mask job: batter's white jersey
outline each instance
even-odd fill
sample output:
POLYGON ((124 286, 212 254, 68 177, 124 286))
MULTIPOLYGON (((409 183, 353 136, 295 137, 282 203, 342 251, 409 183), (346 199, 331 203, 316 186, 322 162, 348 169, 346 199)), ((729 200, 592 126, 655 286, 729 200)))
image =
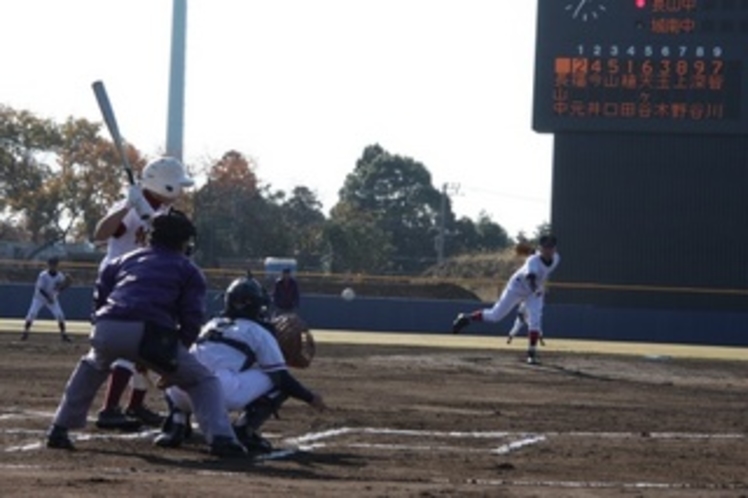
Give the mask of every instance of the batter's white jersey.
MULTIPOLYGON (((217 340, 200 340, 191 347, 190 352, 218 378, 223 391, 227 411, 240 410, 253 401, 273 389, 273 384, 267 373, 287 369, 283 354, 275 338, 266 328, 251 320, 245 319, 230 320, 223 318, 213 318, 202 327, 201 339, 212 333, 218 333, 223 337, 240 343, 248 347, 254 355, 256 361, 251 368, 243 370, 247 362, 247 355, 235 347, 217 340)), ((183 411, 192 411, 189 398, 183 390, 172 386, 166 391, 173 403, 183 411)))
MULTIPOLYGON (((105 256, 99 264, 99 270, 100 272, 109 261, 126 253, 146 245, 147 241, 147 235, 150 228, 149 222, 140 218, 135 209, 130 208, 121 223, 124 227, 124 232, 117 235, 109 237, 107 241, 107 251, 105 256)), ((122 199, 113 205, 108 214, 118 211, 125 207, 127 202, 126 199, 122 199)), ((157 214, 167 210, 168 206, 161 206, 156 211, 157 214)))

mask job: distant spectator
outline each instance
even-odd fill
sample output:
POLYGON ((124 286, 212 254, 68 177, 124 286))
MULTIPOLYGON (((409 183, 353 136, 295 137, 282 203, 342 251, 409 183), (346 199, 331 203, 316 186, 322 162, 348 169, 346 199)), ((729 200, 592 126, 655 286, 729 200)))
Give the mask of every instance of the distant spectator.
POLYGON ((291 268, 285 268, 279 278, 275 282, 272 295, 275 314, 282 314, 295 313, 300 304, 300 295, 298 285, 296 280, 291 274, 291 268))

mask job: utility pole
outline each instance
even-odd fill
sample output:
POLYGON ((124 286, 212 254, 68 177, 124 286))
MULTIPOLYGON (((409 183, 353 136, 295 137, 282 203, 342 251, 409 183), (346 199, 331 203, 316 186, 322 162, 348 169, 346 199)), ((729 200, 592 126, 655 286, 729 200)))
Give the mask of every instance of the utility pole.
POLYGON ((435 241, 437 256, 437 263, 440 264, 444 262, 444 254, 446 234, 446 216, 447 198, 450 193, 457 194, 459 191, 459 184, 453 183, 451 184, 446 183, 442 184, 439 220, 439 232, 435 241))
POLYGON ((166 153, 182 161, 183 157, 184 105, 185 73, 186 43, 187 0, 173 0, 171 51, 168 100, 166 153))

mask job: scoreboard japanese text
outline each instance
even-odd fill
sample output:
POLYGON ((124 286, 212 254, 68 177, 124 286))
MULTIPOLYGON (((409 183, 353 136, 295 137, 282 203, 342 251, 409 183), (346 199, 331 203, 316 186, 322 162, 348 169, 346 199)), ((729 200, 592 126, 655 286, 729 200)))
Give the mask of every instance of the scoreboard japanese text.
POLYGON ((538 132, 574 131, 627 131, 638 132, 748 134, 748 101, 742 96, 748 52, 748 0, 539 0, 535 69, 533 127, 538 132))

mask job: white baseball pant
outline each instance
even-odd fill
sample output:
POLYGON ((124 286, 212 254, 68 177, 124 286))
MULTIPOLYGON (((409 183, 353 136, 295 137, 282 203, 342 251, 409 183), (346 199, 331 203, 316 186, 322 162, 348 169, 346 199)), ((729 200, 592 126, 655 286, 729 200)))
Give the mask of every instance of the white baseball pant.
POLYGON ((32 300, 26 316, 26 321, 34 321, 42 307, 46 307, 50 311, 57 321, 61 322, 65 320, 64 314, 58 300, 54 300, 51 304, 44 298, 35 296, 32 300))

